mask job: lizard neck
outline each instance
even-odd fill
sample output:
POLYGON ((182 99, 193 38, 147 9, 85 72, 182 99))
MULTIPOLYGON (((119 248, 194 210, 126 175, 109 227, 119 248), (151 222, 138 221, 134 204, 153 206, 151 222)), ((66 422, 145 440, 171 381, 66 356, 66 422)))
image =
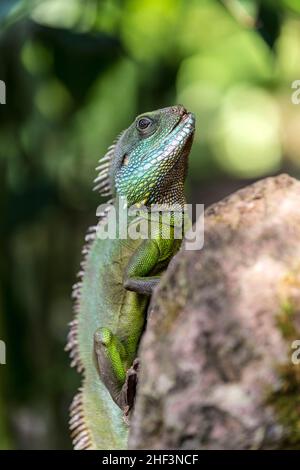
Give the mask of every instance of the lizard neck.
POLYGON ((188 157, 192 141, 190 138, 189 140, 182 154, 181 154, 173 168, 164 176, 163 181, 163 186, 158 185, 156 189, 150 196, 148 200, 146 205, 156 204, 163 205, 175 206, 182 209, 186 203, 184 192, 184 184, 187 172, 188 161, 188 157))
POLYGON ((175 181, 171 181, 167 188, 165 188, 162 192, 154 193, 148 200, 146 205, 148 206, 153 204, 174 206, 178 207, 183 208, 186 203, 184 192, 184 184, 182 181, 178 181, 174 180, 175 181))
MULTIPOLYGON (((153 193, 149 198, 145 204, 143 201, 142 206, 148 210, 154 205, 159 205, 174 206, 175 210, 180 210, 184 208, 186 201, 184 193, 184 182, 174 180, 170 182, 169 186, 161 190, 153 193)), ((114 205, 118 210, 120 208, 120 204, 122 204, 122 197, 116 193, 114 201, 114 205)), ((132 205, 139 207, 138 203, 132 205)), ((128 205, 128 209, 131 207, 128 205)))

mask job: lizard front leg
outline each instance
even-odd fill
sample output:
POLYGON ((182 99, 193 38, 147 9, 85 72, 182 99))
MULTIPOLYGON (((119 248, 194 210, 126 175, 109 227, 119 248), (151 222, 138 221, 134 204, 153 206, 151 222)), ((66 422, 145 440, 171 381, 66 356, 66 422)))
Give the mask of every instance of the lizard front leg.
MULTIPOLYGON (((137 380, 138 361, 136 360, 129 368, 126 346, 110 329, 103 327, 95 331, 94 340, 94 354, 96 366, 100 377, 110 393, 114 401, 124 410, 127 415, 133 405, 137 380)), ((132 290, 145 295, 151 295, 153 289, 159 280, 159 276, 147 276, 157 265, 159 260, 160 254, 156 241, 149 240, 145 240, 130 259, 124 275, 124 287, 129 290, 132 290)))
POLYGON ((145 295, 150 296, 155 288, 158 284, 160 279, 159 275, 148 275, 157 268, 161 255, 158 244, 156 240, 145 240, 131 258, 125 271, 123 284, 126 289, 132 291, 145 295))

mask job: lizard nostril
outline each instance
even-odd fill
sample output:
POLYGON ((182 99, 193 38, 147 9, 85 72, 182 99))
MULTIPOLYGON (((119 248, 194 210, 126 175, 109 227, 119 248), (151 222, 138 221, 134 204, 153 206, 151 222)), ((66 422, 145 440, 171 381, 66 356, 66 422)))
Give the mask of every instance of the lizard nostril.
POLYGON ((187 112, 186 108, 182 105, 181 104, 174 107, 174 110, 177 114, 178 112, 180 116, 183 116, 188 113, 187 112))

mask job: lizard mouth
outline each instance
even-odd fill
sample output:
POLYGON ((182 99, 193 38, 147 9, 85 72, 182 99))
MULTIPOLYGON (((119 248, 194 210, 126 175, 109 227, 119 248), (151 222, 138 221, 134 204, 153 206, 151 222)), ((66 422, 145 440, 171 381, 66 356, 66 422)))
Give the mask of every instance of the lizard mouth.
POLYGON ((193 113, 184 110, 181 115, 179 120, 174 126, 170 132, 168 136, 168 140, 171 144, 171 148, 177 147, 179 149, 183 149, 188 142, 189 142, 193 135, 195 130, 195 117, 193 113))
POLYGON ((175 131, 176 135, 178 133, 183 134, 190 133, 194 132, 195 124, 195 119, 194 114, 185 110, 181 115, 179 120, 178 121, 171 130, 170 135, 175 131))
POLYGON ((180 113, 178 121, 175 123, 170 132, 170 134, 179 126, 187 121, 189 117, 193 116, 193 114, 189 112, 184 108, 182 106, 182 110, 181 108, 180 113))

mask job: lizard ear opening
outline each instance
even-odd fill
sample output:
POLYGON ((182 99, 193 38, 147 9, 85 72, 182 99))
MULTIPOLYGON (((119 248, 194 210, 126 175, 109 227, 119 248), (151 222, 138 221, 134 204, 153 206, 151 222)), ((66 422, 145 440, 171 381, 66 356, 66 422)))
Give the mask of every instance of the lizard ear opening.
POLYGON ((129 161, 129 157, 127 153, 125 153, 122 160, 122 166, 128 166, 129 161))

